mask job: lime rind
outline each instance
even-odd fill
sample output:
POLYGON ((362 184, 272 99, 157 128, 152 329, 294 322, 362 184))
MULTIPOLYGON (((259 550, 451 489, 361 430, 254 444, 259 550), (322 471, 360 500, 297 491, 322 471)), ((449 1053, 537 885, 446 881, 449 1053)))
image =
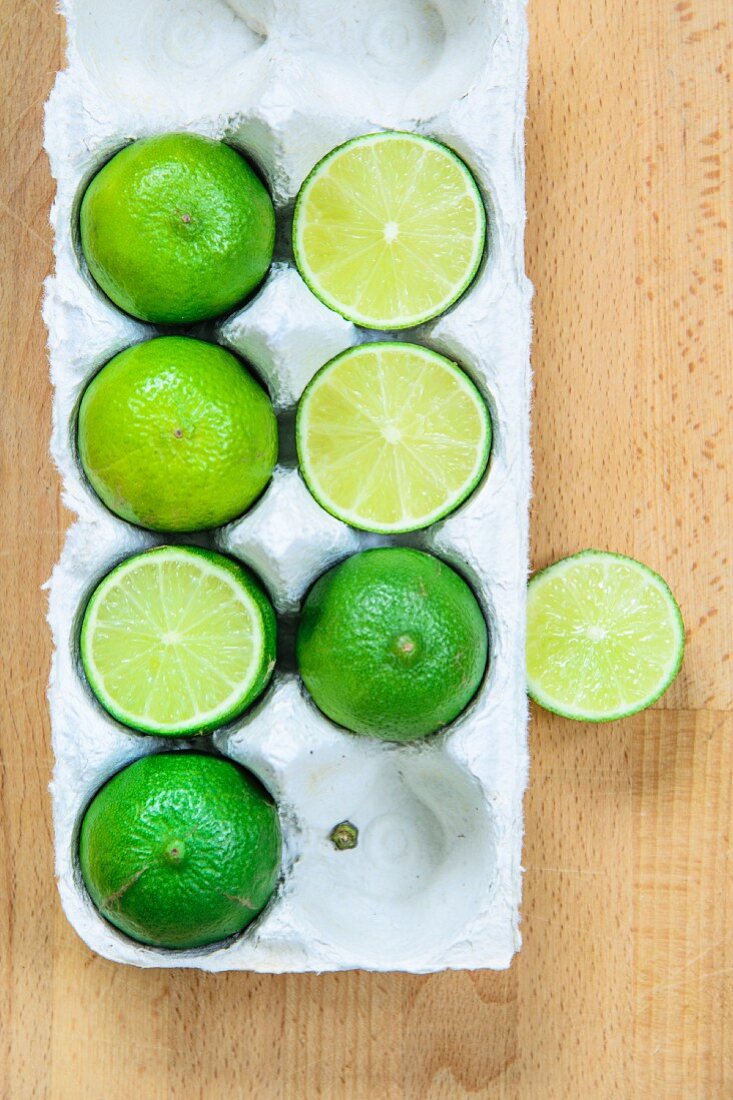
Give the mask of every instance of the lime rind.
POLYGON ((486 474, 490 461, 493 438, 492 421, 486 403, 476 385, 458 365, 444 356, 420 345, 390 341, 377 341, 347 349, 336 356, 319 369, 306 388, 299 402, 296 417, 296 445, 300 472, 312 496, 327 513, 356 529, 372 533, 388 535, 402 534, 424 529, 445 518, 462 505, 474 492, 486 474), (405 349, 450 372, 470 399, 483 424, 483 439, 477 448, 473 467, 460 490, 441 506, 409 523, 380 524, 375 522, 366 523, 358 513, 341 507, 329 497, 314 475, 308 460, 308 448, 306 440, 308 424, 309 398, 340 362, 361 353, 365 349, 386 350, 405 349))
POLYGON ((488 221, 485 204, 476 179, 460 155, 440 141, 407 131, 389 130, 369 133, 355 137, 337 146, 321 158, 306 177, 299 191, 294 208, 292 238, 294 258, 299 273, 310 290, 322 303, 347 320, 362 327, 379 331, 398 331, 413 328, 439 317, 459 301, 474 282, 485 254, 488 236, 488 221), (466 194, 473 197, 478 218, 479 230, 475 236, 473 256, 464 278, 443 299, 428 310, 406 316, 387 319, 370 315, 349 307, 322 288, 305 259, 301 231, 303 210, 312 185, 334 159, 349 148, 381 139, 390 140, 399 137, 437 148, 460 167, 467 185, 466 194))
POLYGON ((255 579, 244 566, 219 554, 198 547, 180 546, 159 546, 126 559, 105 576, 94 591, 84 611, 80 634, 80 651, 83 670, 92 692, 102 707, 120 723, 139 733, 168 737, 180 737, 203 734, 219 728, 240 715, 261 695, 271 678, 275 663, 276 621, 270 602, 255 579), (149 560, 154 555, 162 561, 193 557, 198 558, 203 573, 213 574, 227 585, 250 615, 256 639, 246 676, 217 706, 196 714, 190 722, 165 724, 151 721, 120 706, 105 685, 105 678, 93 658, 92 642, 100 606, 105 595, 143 559, 149 560))
MULTIPOLYGON (((592 549, 587 549, 559 560, 535 574, 529 582, 529 597, 540 592, 543 583, 582 562, 626 565, 631 573, 635 573, 662 596, 667 613, 672 647, 672 656, 653 688, 645 695, 607 712, 595 711, 548 693, 527 669, 527 688, 530 698, 545 710, 571 720, 598 724, 611 722, 630 717, 650 707, 661 698, 676 678, 683 663, 685 648, 685 628, 680 608, 668 584, 658 573, 637 560, 622 554, 592 549)), ((528 616, 528 627, 531 620, 528 616)))

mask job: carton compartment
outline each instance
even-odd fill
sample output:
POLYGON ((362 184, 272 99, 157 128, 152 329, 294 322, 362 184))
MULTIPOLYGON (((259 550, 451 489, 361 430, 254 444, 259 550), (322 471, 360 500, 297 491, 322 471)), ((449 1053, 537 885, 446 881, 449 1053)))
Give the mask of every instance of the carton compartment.
POLYGON ((220 100, 228 87, 235 85, 243 91, 257 82, 264 37, 225 0, 130 0, 123 4, 110 0, 97 0, 93 3, 79 4, 75 14, 73 41, 91 80, 106 95, 142 110, 159 111, 174 108, 196 112, 205 103, 220 100))
POLYGON ((304 90, 340 113, 350 109, 367 113, 377 108, 386 116, 429 117, 469 90, 498 31, 498 5, 480 0, 356 0, 212 0, 130 0, 124 5, 108 0, 79 5, 73 25, 75 46, 91 80, 103 93, 136 109, 159 114, 171 109, 206 110, 209 104, 229 103, 297 76, 304 90), (344 87, 351 93, 344 102, 344 87))
POLYGON ((324 939, 335 952, 366 966, 379 957, 381 967, 397 966, 411 959, 423 967, 459 937, 468 919, 476 915, 495 866, 493 824, 477 782, 436 746, 388 748, 380 752, 350 737, 346 751, 336 748, 305 759, 292 775, 291 793, 297 794, 304 839, 302 855, 293 870, 293 894, 315 937, 324 939), (338 850, 330 839, 334 826, 346 820, 359 830, 356 845, 352 850, 338 850))

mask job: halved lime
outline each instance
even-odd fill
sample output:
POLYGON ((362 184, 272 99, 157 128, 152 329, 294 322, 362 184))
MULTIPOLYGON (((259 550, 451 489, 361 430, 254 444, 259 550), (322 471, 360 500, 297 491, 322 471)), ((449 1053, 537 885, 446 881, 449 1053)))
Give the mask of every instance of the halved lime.
POLYGON ((361 136, 334 149, 315 166, 300 190, 294 214, 293 240, 296 263, 309 288, 328 306, 361 326, 394 330, 413 326, 439 315, 457 300, 475 278, 486 241, 486 214, 475 179, 457 154, 440 143, 415 134, 391 131, 361 136))
POLYGON ((276 620, 268 599, 249 571, 222 555, 192 547, 164 546, 126 559, 101 581, 85 610, 81 632, 81 657, 88 682, 102 705, 120 722, 144 733, 177 736, 208 731, 236 716, 260 695, 270 678, 275 662, 276 620))
POLYGON ((350 349, 324 365, 307 388, 298 409, 296 433, 300 469, 313 495, 327 511, 352 526, 379 533, 397 533, 426 527, 456 508, 476 487, 487 465, 491 442, 491 424, 488 410, 476 387, 456 364, 427 348, 405 343, 379 341, 350 349))
POLYGON ((594 722, 612 721, 635 713, 653 704, 672 683, 682 663, 684 648, 684 626, 678 605, 665 581, 649 568, 631 558, 615 553, 587 550, 561 560, 535 575, 528 584, 527 665, 529 695, 541 706, 568 718, 594 722))

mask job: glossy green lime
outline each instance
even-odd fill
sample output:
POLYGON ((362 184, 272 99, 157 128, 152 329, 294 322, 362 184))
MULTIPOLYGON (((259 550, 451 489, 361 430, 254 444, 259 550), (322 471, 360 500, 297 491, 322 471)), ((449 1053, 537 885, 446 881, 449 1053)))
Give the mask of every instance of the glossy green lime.
POLYGON ((97 792, 86 811, 80 829, 79 856, 84 883, 96 907, 109 922, 135 940, 159 947, 177 949, 202 947, 240 933, 266 906, 279 878, 282 842, 277 810, 270 795, 253 775, 230 761, 199 753, 182 752, 147 755, 116 774, 97 792))
POLYGON ((258 286, 270 267, 275 239, 275 213, 267 189, 246 159, 226 144, 190 133, 174 133, 138 140, 120 151, 94 176, 83 197, 80 213, 81 246, 91 274, 108 297, 123 310, 140 319, 155 323, 189 324, 220 315, 238 304, 258 286))
POLYGON ((354 732, 387 740, 407 741, 429 735, 453 721, 462 712, 477 691, 487 666, 488 634, 483 613, 471 589, 454 570, 434 556, 408 548, 380 548, 355 555, 331 569, 318 580, 304 602, 297 637, 297 659, 303 682, 317 705, 333 721, 354 732))
POLYGON ((220 526, 240 515, 258 498, 270 479, 279 453, 277 421, 267 394, 239 361, 224 348, 187 337, 170 336, 141 343, 118 354, 90 381, 79 406, 78 443, 80 460, 91 485, 108 508, 129 522, 158 531, 192 531, 220 526))

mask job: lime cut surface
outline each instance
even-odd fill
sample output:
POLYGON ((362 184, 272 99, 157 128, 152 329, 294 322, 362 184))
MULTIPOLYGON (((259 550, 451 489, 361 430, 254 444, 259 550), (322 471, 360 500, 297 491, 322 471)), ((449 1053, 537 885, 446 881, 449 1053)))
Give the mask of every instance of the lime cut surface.
POLYGON ((619 554, 588 550, 559 561, 532 577, 528 590, 527 669, 529 694, 540 706, 572 719, 597 722, 612 721, 635 713, 653 704, 671 684, 681 666, 684 650, 684 627, 678 605, 663 579, 641 563, 619 554))
POLYGON ((297 417, 297 444, 300 469, 313 495, 327 511, 354 527, 381 533, 397 533, 426 527, 456 508, 476 486, 487 466, 491 440, 491 423, 485 403, 469 378, 451 360, 417 345, 385 342, 365 344, 349 350, 328 363, 313 379, 302 398, 297 417))
POLYGON ((394 330, 414 326, 440 314, 461 296, 475 276, 484 250, 486 237, 486 214, 476 182, 463 161, 446 146, 415 134, 391 131, 361 136, 333 150, 317 164, 301 188, 296 205, 293 230, 294 253, 298 267, 309 287, 325 304, 359 325, 382 330, 394 330))
POLYGON ((203 732, 218 727, 244 710, 264 689, 274 668, 276 629, 274 611, 259 585, 243 567, 219 554, 188 547, 161 547, 127 559, 104 578, 94 592, 85 611, 81 633, 81 655, 86 676, 98 700, 120 722, 144 733, 175 736, 203 732))
POLYGON ((249 509, 268 483, 277 458, 278 440, 277 421, 267 394, 236 358, 224 348, 186 337, 171 336, 153 339, 120 352, 90 382, 81 401, 78 420, 79 458, 92 487, 109 509, 129 522, 159 531, 193 531, 223 525, 249 509))
POLYGON ((243 930, 265 906, 276 886, 281 860, 281 836, 277 810, 271 797, 254 776, 228 760, 198 753, 180 752, 148 755, 119 771, 98 791, 86 811, 80 831, 79 856, 84 882, 95 906, 107 920, 129 936, 145 944, 174 949, 194 948, 219 941, 243 930))

